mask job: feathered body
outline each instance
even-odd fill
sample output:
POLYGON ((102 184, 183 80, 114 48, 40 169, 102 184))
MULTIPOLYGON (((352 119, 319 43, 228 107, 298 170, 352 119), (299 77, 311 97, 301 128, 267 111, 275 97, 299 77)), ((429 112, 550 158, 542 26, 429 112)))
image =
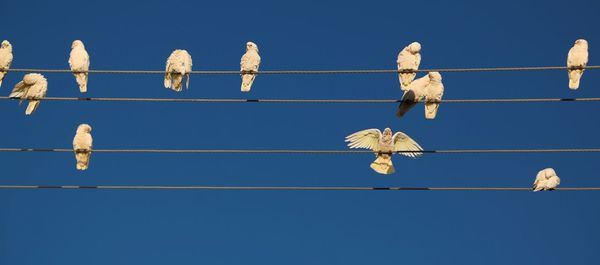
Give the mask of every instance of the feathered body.
POLYGON ((246 52, 241 58, 241 62, 240 64, 242 73, 241 76, 242 80, 241 89, 242 92, 249 92, 251 89, 251 87, 258 71, 260 65, 261 59, 258 48, 256 44, 252 42, 247 42, 246 47, 246 52))
POLYGON ((426 94, 426 89, 429 85, 430 79, 429 74, 422 77, 411 82, 409 86, 404 90, 403 89, 404 93, 397 111, 396 114, 398 117, 402 117, 411 109, 421 100, 425 98, 426 94))
POLYGON ((579 83, 585 69, 582 69, 582 67, 586 67, 588 62, 588 42, 583 39, 579 39, 575 41, 574 46, 570 49, 568 54, 567 63, 569 79, 569 89, 575 90, 579 88, 579 83), (572 69, 574 68, 580 68, 578 69, 572 69))
POLYGON ((409 152, 401 152, 402 155, 414 158, 421 156, 423 150, 412 138, 401 132, 393 134, 390 128, 385 128, 383 133, 378 129, 368 129, 357 132, 347 136, 345 140, 350 148, 361 148, 370 149, 374 151, 376 157, 375 161, 369 166, 376 172, 382 174, 393 174, 395 171, 391 158, 394 152, 403 151, 411 151, 409 152))
POLYGON ((77 162, 76 167, 79 170, 85 170, 88 168, 93 146, 93 139, 91 135, 92 129, 90 125, 86 124, 82 124, 78 126, 75 136, 73 140, 73 148, 75 156, 77 162))
POLYGON ((87 93, 88 72, 90 64, 90 59, 88 54, 82 41, 78 40, 74 40, 72 44, 71 49, 69 60, 69 64, 78 84, 81 93, 87 93))
POLYGON ((164 84, 165 88, 169 88, 175 91, 180 92, 182 89, 182 81, 185 76, 187 78, 186 83, 186 88, 190 87, 189 86, 189 75, 192 70, 192 58, 190 54, 185 50, 177 49, 171 53, 167 60, 165 73, 164 84))
POLYGON ((26 115, 30 115, 36 110, 40 103, 40 100, 46 96, 48 84, 47 80, 45 79, 43 75, 36 73, 26 74, 23 78, 23 80, 16 84, 11 93, 9 97, 13 98, 17 98, 21 99, 20 104, 24 99, 29 101, 26 111, 26 115))
POLYGON ((444 91, 444 87, 442 81, 442 75, 438 72, 428 72, 429 80, 430 80, 428 85, 426 89, 425 98, 425 115, 426 119, 435 119, 444 91))
MULTIPOLYGON (((418 70, 420 64, 421 58, 420 52, 421 50, 421 45, 417 42, 413 42, 402 50, 399 54, 397 60, 398 71, 407 70, 418 70)), ((416 72, 408 72, 406 73, 399 73, 399 80, 401 85, 402 91, 409 86, 416 76, 416 72)))
MULTIPOLYGON (((0 51, 0 69, 7 70, 9 70, 13 60, 12 47, 12 46, 9 41, 5 40, 1 42, 0 51)), ((1 85, 3 80, 8 72, 0 70, 0 87, 1 85)))
POLYGON ((560 179, 552 168, 547 168, 538 172, 538 173, 534 182, 532 189, 535 192, 543 190, 553 190, 557 188, 560 183, 560 179))

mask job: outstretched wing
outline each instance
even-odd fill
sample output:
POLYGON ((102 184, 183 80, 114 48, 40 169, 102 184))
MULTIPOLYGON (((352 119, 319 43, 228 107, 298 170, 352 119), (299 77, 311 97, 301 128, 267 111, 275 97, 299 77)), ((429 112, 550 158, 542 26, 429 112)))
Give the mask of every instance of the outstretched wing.
POLYGON ((348 142, 348 146, 351 148, 361 148, 370 149, 374 151, 379 151, 379 142, 382 135, 380 129, 367 129, 365 130, 359 131, 347 136, 345 141, 348 142))
POLYGON ((411 138, 407 135, 401 132, 396 132, 393 136, 392 140, 394 145, 394 151, 415 151, 413 152, 404 152, 399 154, 410 157, 415 158, 422 155, 423 153, 417 151, 423 151, 422 147, 411 138))

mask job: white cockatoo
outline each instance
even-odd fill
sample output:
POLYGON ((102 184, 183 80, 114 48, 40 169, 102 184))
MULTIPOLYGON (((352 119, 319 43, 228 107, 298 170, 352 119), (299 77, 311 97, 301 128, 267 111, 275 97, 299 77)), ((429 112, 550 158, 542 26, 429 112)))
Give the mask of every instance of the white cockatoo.
POLYGON ((584 71, 583 67, 586 67, 588 62, 588 42, 583 39, 579 39, 575 41, 574 46, 570 49, 568 54, 567 63, 569 79, 569 88, 573 90, 578 89, 581 76, 582 76, 584 71))
POLYGON ((86 93, 87 91, 88 72, 90 64, 90 59, 88 54, 82 41, 78 40, 72 41, 72 43, 69 61, 70 68, 74 75, 78 84, 81 93, 86 93))
MULTIPOLYGON (((420 64, 421 58, 420 52, 421 50, 421 46, 419 42, 414 42, 404 48, 399 54, 397 60, 398 71, 407 70, 418 70, 420 64)), ((399 77, 400 83, 402 89, 407 88, 416 76, 416 72, 409 72, 405 73, 399 73, 399 77)))
POLYGON ((9 96, 11 98, 16 98, 21 99, 20 104, 24 99, 29 101, 26 111, 26 115, 31 115, 36 109, 40 103, 40 100, 46 96, 48 85, 47 81, 42 74, 35 73, 29 73, 24 76, 23 80, 16 84, 9 96))
POLYGON ((256 44, 252 42, 246 42, 246 52, 241 58, 241 70, 242 74, 241 75, 242 79, 241 90, 243 92, 249 92, 251 89, 251 87, 258 71, 261 60, 259 53, 258 48, 256 44))
POLYGON ((435 119, 444 91, 444 87, 442 81, 442 75, 438 72, 429 72, 428 74, 430 82, 425 90, 425 115, 426 119, 435 119))
POLYGON ((546 168, 538 172, 538 173, 534 182, 532 190, 535 192, 543 190, 553 190, 557 188, 560 183, 560 179, 557 175, 554 169, 550 168, 546 168))
POLYGON ((187 78, 186 83, 186 88, 190 87, 189 86, 189 76, 192 70, 192 58, 190 54, 185 50, 177 49, 171 53, 167 60, 166 65, 164 84, 165 88, 170 88, 175 91, 180 92, 182 89, 182 83, 184 76, 187 78))
POLYGON ((429 74, 415 80, 408 85, 405 90, 403 89, 404 93, 397 111, 396 114, 398 117, 402 117, 421 100, 425 98, 427 90, 425 89, 428 87, 430 79, 429 74))
POLYGON ((5 40, 1 42, 0 53, 0 87, 1 85, 3 80, 7 73, 6 70, 9 70, 13 60, 12 47, 12 46, 9 41, 5 40))
POLYGON ((403 151, 410 151, 399 153, 403 155, 414 158, 421 156, 423 149, 415 141, 405 134, 401 132, 396 132, 393 136, 390 128, 385 128, 382 134, 379 129, 368 129, 357 132, 347 136, 345 140, 350 148, 362 148, 374 150, 377 159, 370 165, 373 170, 381 174, 393 174, 395 171, 391 158, 394 152, 403 151))
POLYGON ((73 140, 73 148, 75 156, 77 162, 76 167, 79 170, 87 170, 92 151, 93 141, 91 134, 92 129, 90 125, 86 124, 80 124, 77 128, 75 136, 73 140))

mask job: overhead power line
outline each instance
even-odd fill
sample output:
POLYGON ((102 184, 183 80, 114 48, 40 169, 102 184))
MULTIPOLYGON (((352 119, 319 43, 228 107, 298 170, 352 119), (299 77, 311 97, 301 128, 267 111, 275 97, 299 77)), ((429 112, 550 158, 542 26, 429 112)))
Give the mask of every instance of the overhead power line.
MULTIPOLYGON (((367 150, 302 150, 280 149, 261 150, 239 149, 94 149, 93 152, 100 153, 228 153, 271 154, 347 154, 368 153, 372 155, 373 151, 367 150)), ((462 153, 564 153, 587 152, 600 152, 600 148, 571 148, 569 149, 470 149, 448 150, 427 150, 419 151, 407 150, 393 152, 396 153, 430 153, 439 154, 462 153)), ((0 152, 73 152, 73 149, 63 148, 0 148, 0 152)))
MULTIPOLYGON (((281 74, 285 75, 304 74, 376 74, 408 72, 431 72, 435 71, 440 72, 479 72, 502 71, 535 71, 558 70, 567 70, 568 66, 543 66, 541 67, 499 67, 477 68, 444 68, 432 69, 404 70, 400 71, 396 69, 374 69, 370 70, 366 69, 348 70, 265 70, 256 72, 255 74, 281 74)), ((88 73, 99 74, 164 74, 165 70, 89 70, 88 73)), ((199 71, 193 71, 189 74, 208 75, 237 75, 242 74, 242 71, 234 70, 203 70, 199 71)), ((15 68, 2 71, 15 72, 57 73, 73 73, 68 69, 21 69, 15 68)), ((583 69, 599 69, 600 66, 587 66, 583 69)), ((573 68, 577 70, 582 68, 573 68)))
MULTIPOLYGON (((189 98, 191 99, 179 98, 117 98, 95 97, 46 97, 41 100, 58 101, 105 101, 128 102, 163 102, 186 103, 398 103, 402 101, 401 99, 217 99, 189 98)), ((600 101, 600 98, 515 98, 513 99, 447 99, 439 101, 441 103, 524 103, 547 102, 595 102, 600 101)), ((18 98, 13 98, 4 96, 0 96, 0 100, 21 100, 18 98)))
MULTIPOLYGON (((112 186, 59 186, 37 185, 0 185, 0 189, 103 189, 126 190, 235 190, 286 191, 531 191, 531 188, 519 187, 352 187, 316 186, 139 186, 135 185, 120 186, 116 185, 112 186)), ((600 191, 600 187, 576 187, 570 188, 557 188, 558 191, 600 191)))

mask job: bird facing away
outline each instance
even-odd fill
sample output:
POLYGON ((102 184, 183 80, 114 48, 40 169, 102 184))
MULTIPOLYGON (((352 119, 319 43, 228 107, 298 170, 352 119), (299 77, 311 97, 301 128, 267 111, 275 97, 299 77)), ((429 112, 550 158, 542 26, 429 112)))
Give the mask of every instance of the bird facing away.
MULTIPOLYGON (((397 60, 398 71, 407 70, 418 70, 420 64, 421 58, 420 52, 421 50, 421 45, 417 42, 413 42, 402 50, 399 54, 397 60)), ((417 72, 408 72, 406 73, 399 73, 399 78, 402 90, 408 87, 415 77, 417 72)))
POLYGON ((36 73, 29 73, 24 76, 22 81, 16 84, 9 96, 11 98, 16 98, 20 99, 20 105, 24 99, 29 101, 26 111, 26 115, 30 115, 36 110, 40 103, 40 100, 46 96, 48 84, 47 80, 45 79, 43 75, 36 73))
POLYGON ((88 54, 82 41, 78 40, 72 41, 72 43, 69 61, 70 68, 74 75, 78 84, 81 93, 86 93, 87 91, 88 72, 90 64, 90 59, 88 54))
POLYGON ((552 168, 547 168, 538 172, 538 173, 534 182, 532 189, 535 192, 543 190, 553 190, 557 188, 560 183, 560 179, 552 168))
POLYGON ((444 91, 444 87, 442 83, 442 75, 438 72, 428 72, 429 80, 430 80, 425 92, 425 115, 426 119, 435 119, 444 91))
POLYGON ((258 71, 261 60, 259 53, 258 48, 256 44, 252 42, 247 42, 246 47, 246 52, 241 58, 241 63, 240 61, 242 75, 241 73, 242 80, 241 89, 242 92, 249 92, 251 89, 251 87, 258 71))
POLYGON ((177 49, 171 53, 167 60, 166 65, 164 84, 165 88, 169 88, 179 93, 182 89, 182 81, 185 75, 186 79, 186 88, 190 87, 189 86, 189 76, 192 69, 192 58, 190 54, 185 50, 177 49))
POLYGON ((423 148, 407 135, 401 132, 396 132, 393 136, 390 128, 385 128, 382 134, 379 129, 368 129, 356 132, 346 137, 346 143, 347 141, 350 148, 361 148, 370 149, 374 151, 376 159, 370 166, 375 172, 382 174, 393 174, 395 171, 391 158, 394 152, 403 151, 409 151, 400 153, 401 154, 412 158, 416 158, 422 155, 423 148))
POLYGON ((77 129, 75 136, 73 140, 73 148, 75 156, 77 162, 76 167, 79 170, 87 170, 92 151, 93 141, 91 134, 92 129, 90 125, 86 124, 80 124, 77 129))
POLYGON ((588 62, 588 42, 583 39, 579 39, 575 41, 574 46, 570 49, 568 54, 567 63, 569 79, 569 89, 575 90, 579 88, 579 83, 584 71, 583 67, 586 67, 588 62), (579 69, 573 69, 577 67, 579 69))
POLYGON ((0 87, 1 85, 3 80, 7 73, 9 73, 4 70, 9 70, 13 60, 12 47, 12 46, 9 41, 5 40, 1 42, 0 53, 0 70, 0 83, 0 87))
POLYGON ((409 86, 404 90, 403 89, 404 93, 397 111, 395 116, 402 117, 421 100, 425 98, 427 90, 425 89, 429 86, 430 78, 428 74, 422 77, 411 82, 409 86))

